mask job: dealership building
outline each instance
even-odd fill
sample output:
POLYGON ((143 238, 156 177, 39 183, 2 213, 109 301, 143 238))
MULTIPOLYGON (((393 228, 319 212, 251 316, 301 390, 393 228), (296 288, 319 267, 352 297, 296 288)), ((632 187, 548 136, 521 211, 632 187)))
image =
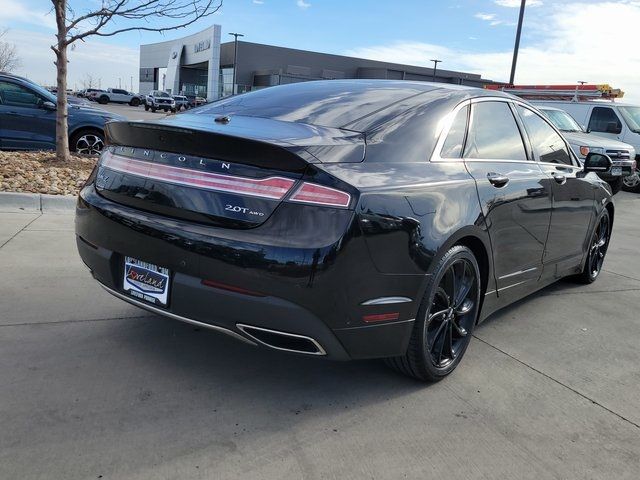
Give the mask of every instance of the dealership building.
POLYGON ((178 39, 140 46, 140 79, 139 92, 145 94, 154 89, 164 89, 174 94, 199 95, 210 101, 237 92, 243 92, 271 86, 304 81, 330 79, 383 79, 433 81, 481 87, 495 82, 483 78, 478 74, 446 70, 438 68, 434 74, 433 68, 399 64, 288 48, 241 41, 237 42, 237 72, 235 89, 233 83, 235 45, 233 41, 221 43, 221 26, 214 25, 206 30, 178 39))

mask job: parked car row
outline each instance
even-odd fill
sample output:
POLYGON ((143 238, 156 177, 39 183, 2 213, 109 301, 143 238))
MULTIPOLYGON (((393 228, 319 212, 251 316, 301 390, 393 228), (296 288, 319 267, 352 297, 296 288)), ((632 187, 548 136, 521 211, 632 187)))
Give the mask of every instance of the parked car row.
POLYGON ((608 182, 615 195, 623 186, 623 177, 635 174, 636 154, 634 147, 628 144, 591 133, 587 133, 576 121, 572 116, 562 109, 545 105, 537 105, 540 110, 563 134, 582 163, 589 153, 604 153, 612 157, 613 165, 611 172, 599 174, 601 178, 608 182))

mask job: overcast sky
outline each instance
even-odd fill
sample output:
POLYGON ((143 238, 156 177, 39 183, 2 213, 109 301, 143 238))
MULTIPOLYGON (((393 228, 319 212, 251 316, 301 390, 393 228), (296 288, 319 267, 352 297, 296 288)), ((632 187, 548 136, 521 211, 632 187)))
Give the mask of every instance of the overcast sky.
MULTIPOLYGON (((112 38, 91 39, 78 45, 70 54, 69 87, 79 87, 87 74, 100 78, 102 87, 117 86, 120 81, 129 88, 132 79, 136 91, 140 44, 177 38, 203 29, 214 23, 222 24, 223 42, 230 38, 227 32, 242 32, 248 41, 418 65, 432 65, 428 60, 436 57, 443 60, 441 68, 479 73, 489 79, 508 81, 519 4, 520 0, 341 0, 224 0, 222 12, 185 29, 164 34, 135 32, 112 38)), ((637 34, 640 23, 640 0, 598 1, 528 0, 516 79, 516 83, 574 83, 579 80, 595 83, 607 83, 626 92, 625 100, 640 102, 640 51, 637 34)), ((0 26, 10 29, 4 39, 15 43, 22 61, 19 73, 43 84, 54 84, 53 54, 48 46, 54 43, 54 18, 46 0, 0 0, 0 26)), ((78 15, 97 0, 70 0, 78 15)))

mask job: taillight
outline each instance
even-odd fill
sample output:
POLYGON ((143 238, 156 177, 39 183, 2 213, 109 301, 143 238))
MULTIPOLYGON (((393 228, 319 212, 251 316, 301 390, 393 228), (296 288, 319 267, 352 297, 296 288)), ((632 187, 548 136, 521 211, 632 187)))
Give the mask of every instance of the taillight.
POLYGON ((350 205, 351 194, 336 189, 312 183, 304 182, 289 199, 289 201, 319 205, 341 207, 346 208, 350 205))
POLYGON ((159 164, 111 155, 104 155, 101 162, 101 166, 120 172, 181 185, 209 190, 227 192, 277 200, 282 199, 293 185, 295 181, 291 179, 282 177, 270 177, 262 179, 255 179, 225 175, 159 164))

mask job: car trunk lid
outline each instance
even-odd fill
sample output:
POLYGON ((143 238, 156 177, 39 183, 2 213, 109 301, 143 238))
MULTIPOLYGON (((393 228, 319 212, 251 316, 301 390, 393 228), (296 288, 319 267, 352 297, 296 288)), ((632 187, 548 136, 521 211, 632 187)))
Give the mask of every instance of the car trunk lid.
POLYGON ((358 133, 295 123, 245 117, 217 119, 200 115, 180 115, 179 118, 150 123, 142 122, 111 122, 105 128, 110 146, 103 153, 96 176, 95 185, 100 195, 122 204, 172 217, 232 228, 249 228, 258 226, 268 219, 278 205, 296 191, 309 165, 319 161, 306 148, 341 145, 364 149, 364 137, 358 133))

